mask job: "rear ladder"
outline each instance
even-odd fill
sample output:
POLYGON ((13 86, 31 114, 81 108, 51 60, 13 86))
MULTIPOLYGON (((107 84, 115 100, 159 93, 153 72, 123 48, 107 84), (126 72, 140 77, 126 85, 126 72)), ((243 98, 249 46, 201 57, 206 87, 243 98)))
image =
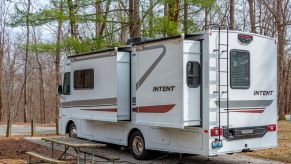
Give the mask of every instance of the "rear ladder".
MULTIPOLYGON (((217 47, 218 48, 213 51, 216 52, 217 56, 217 89, 218 89, 215 93, 217 94, 218 112, 218 125, 219 133, 222 126, 221 125, 221 114, 226 112, 222 111, 222 110, 226 110, 227 117, 227 121, 225 129, 228 133, 229 125, 229 30, 228 26, 223 26, 216 24, 212 25, 211 24, 212 28, 214 28, 218 29, 218 43, 217 47), (221 36, 221 31, 222 27, 226 29, 226 43, 222 43, 221 36), (226 74, 226 79, 223 81, 226 83, 221 83, 222 79, 221 78, 223 74, 226 74), (223 60, 226 65, 223 70, 221 67, 221 64, 223 60), (225 102, 225 106, 221 106, 223 102, 225 102), (225 97, 222 96, 225 95, 225 97)), ((222 134, 219 134, 218 140, 221 141, 221 136, 222 134)))

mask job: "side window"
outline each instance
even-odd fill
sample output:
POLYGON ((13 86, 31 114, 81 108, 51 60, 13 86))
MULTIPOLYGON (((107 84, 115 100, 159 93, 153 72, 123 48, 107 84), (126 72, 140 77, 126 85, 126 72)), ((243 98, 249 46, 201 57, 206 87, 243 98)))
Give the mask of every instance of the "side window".
POLYGON ((70 85, 71 87, 70 82, 71 84, 70 76, 70 72, 66 72, 64 73, 63 88, 63 95, 70 95, 71 88, 70 85))
POLYGON ((240 50, 231 50, 230 53, 230 82, 231 88, 236 89, 248 89, 250 86, 250 54, 248 51, 240 50))
POLYGON ((94 87, 94 70, 92 69, 86 69, 82 70, 78 70, 74 71, 74 89, 78 90, 85 89, 93 89, 94 87))
POLYGON ((187 83, 188 87, 192 88, 196 88, 200 86, 200 66, 199 62, 193 61, 191 61, 187 63, 187 69, 186 67, 187 75, 187 83))

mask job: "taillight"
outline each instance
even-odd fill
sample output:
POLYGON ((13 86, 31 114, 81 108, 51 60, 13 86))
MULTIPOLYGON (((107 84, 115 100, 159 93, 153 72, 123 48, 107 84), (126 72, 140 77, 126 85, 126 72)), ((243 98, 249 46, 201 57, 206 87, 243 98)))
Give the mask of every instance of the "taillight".
POLYGON ((277 130, 276 125, 277 124, 271 124, 273 125, 268 125, 267 127, 267 131, 276 131, 277 130))
POLYGON ((222 134, 222 128, 215 127, 211 129, 211 136, 221 136, 222 134))

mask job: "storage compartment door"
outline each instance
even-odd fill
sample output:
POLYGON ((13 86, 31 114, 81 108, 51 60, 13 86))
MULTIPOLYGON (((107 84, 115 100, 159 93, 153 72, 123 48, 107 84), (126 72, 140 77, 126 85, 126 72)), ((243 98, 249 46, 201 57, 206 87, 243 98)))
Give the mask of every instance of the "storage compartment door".
POLYGON ((117 57, 117 120, 130 120, 130 68, 129 57, 130 53, 126 52, 118 52, 117 57))

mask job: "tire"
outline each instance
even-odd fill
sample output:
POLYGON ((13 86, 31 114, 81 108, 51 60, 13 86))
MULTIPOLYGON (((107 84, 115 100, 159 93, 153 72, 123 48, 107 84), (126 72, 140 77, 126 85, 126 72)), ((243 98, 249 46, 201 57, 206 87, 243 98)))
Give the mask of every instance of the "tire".
POLYGON ((130 144, 129 146, 131 155, 136 159, 141 160, 147 159, 149 155, 149 151, 145 149, 145 143, 144 138, 141 132, 139 131, 135 131, 130 137, 130 144))
POLYGON ((69 132, 69 137, 76 138, 77 138, 77 129, 74 123, 71 123, 69 127, 68 134, 69 132))

